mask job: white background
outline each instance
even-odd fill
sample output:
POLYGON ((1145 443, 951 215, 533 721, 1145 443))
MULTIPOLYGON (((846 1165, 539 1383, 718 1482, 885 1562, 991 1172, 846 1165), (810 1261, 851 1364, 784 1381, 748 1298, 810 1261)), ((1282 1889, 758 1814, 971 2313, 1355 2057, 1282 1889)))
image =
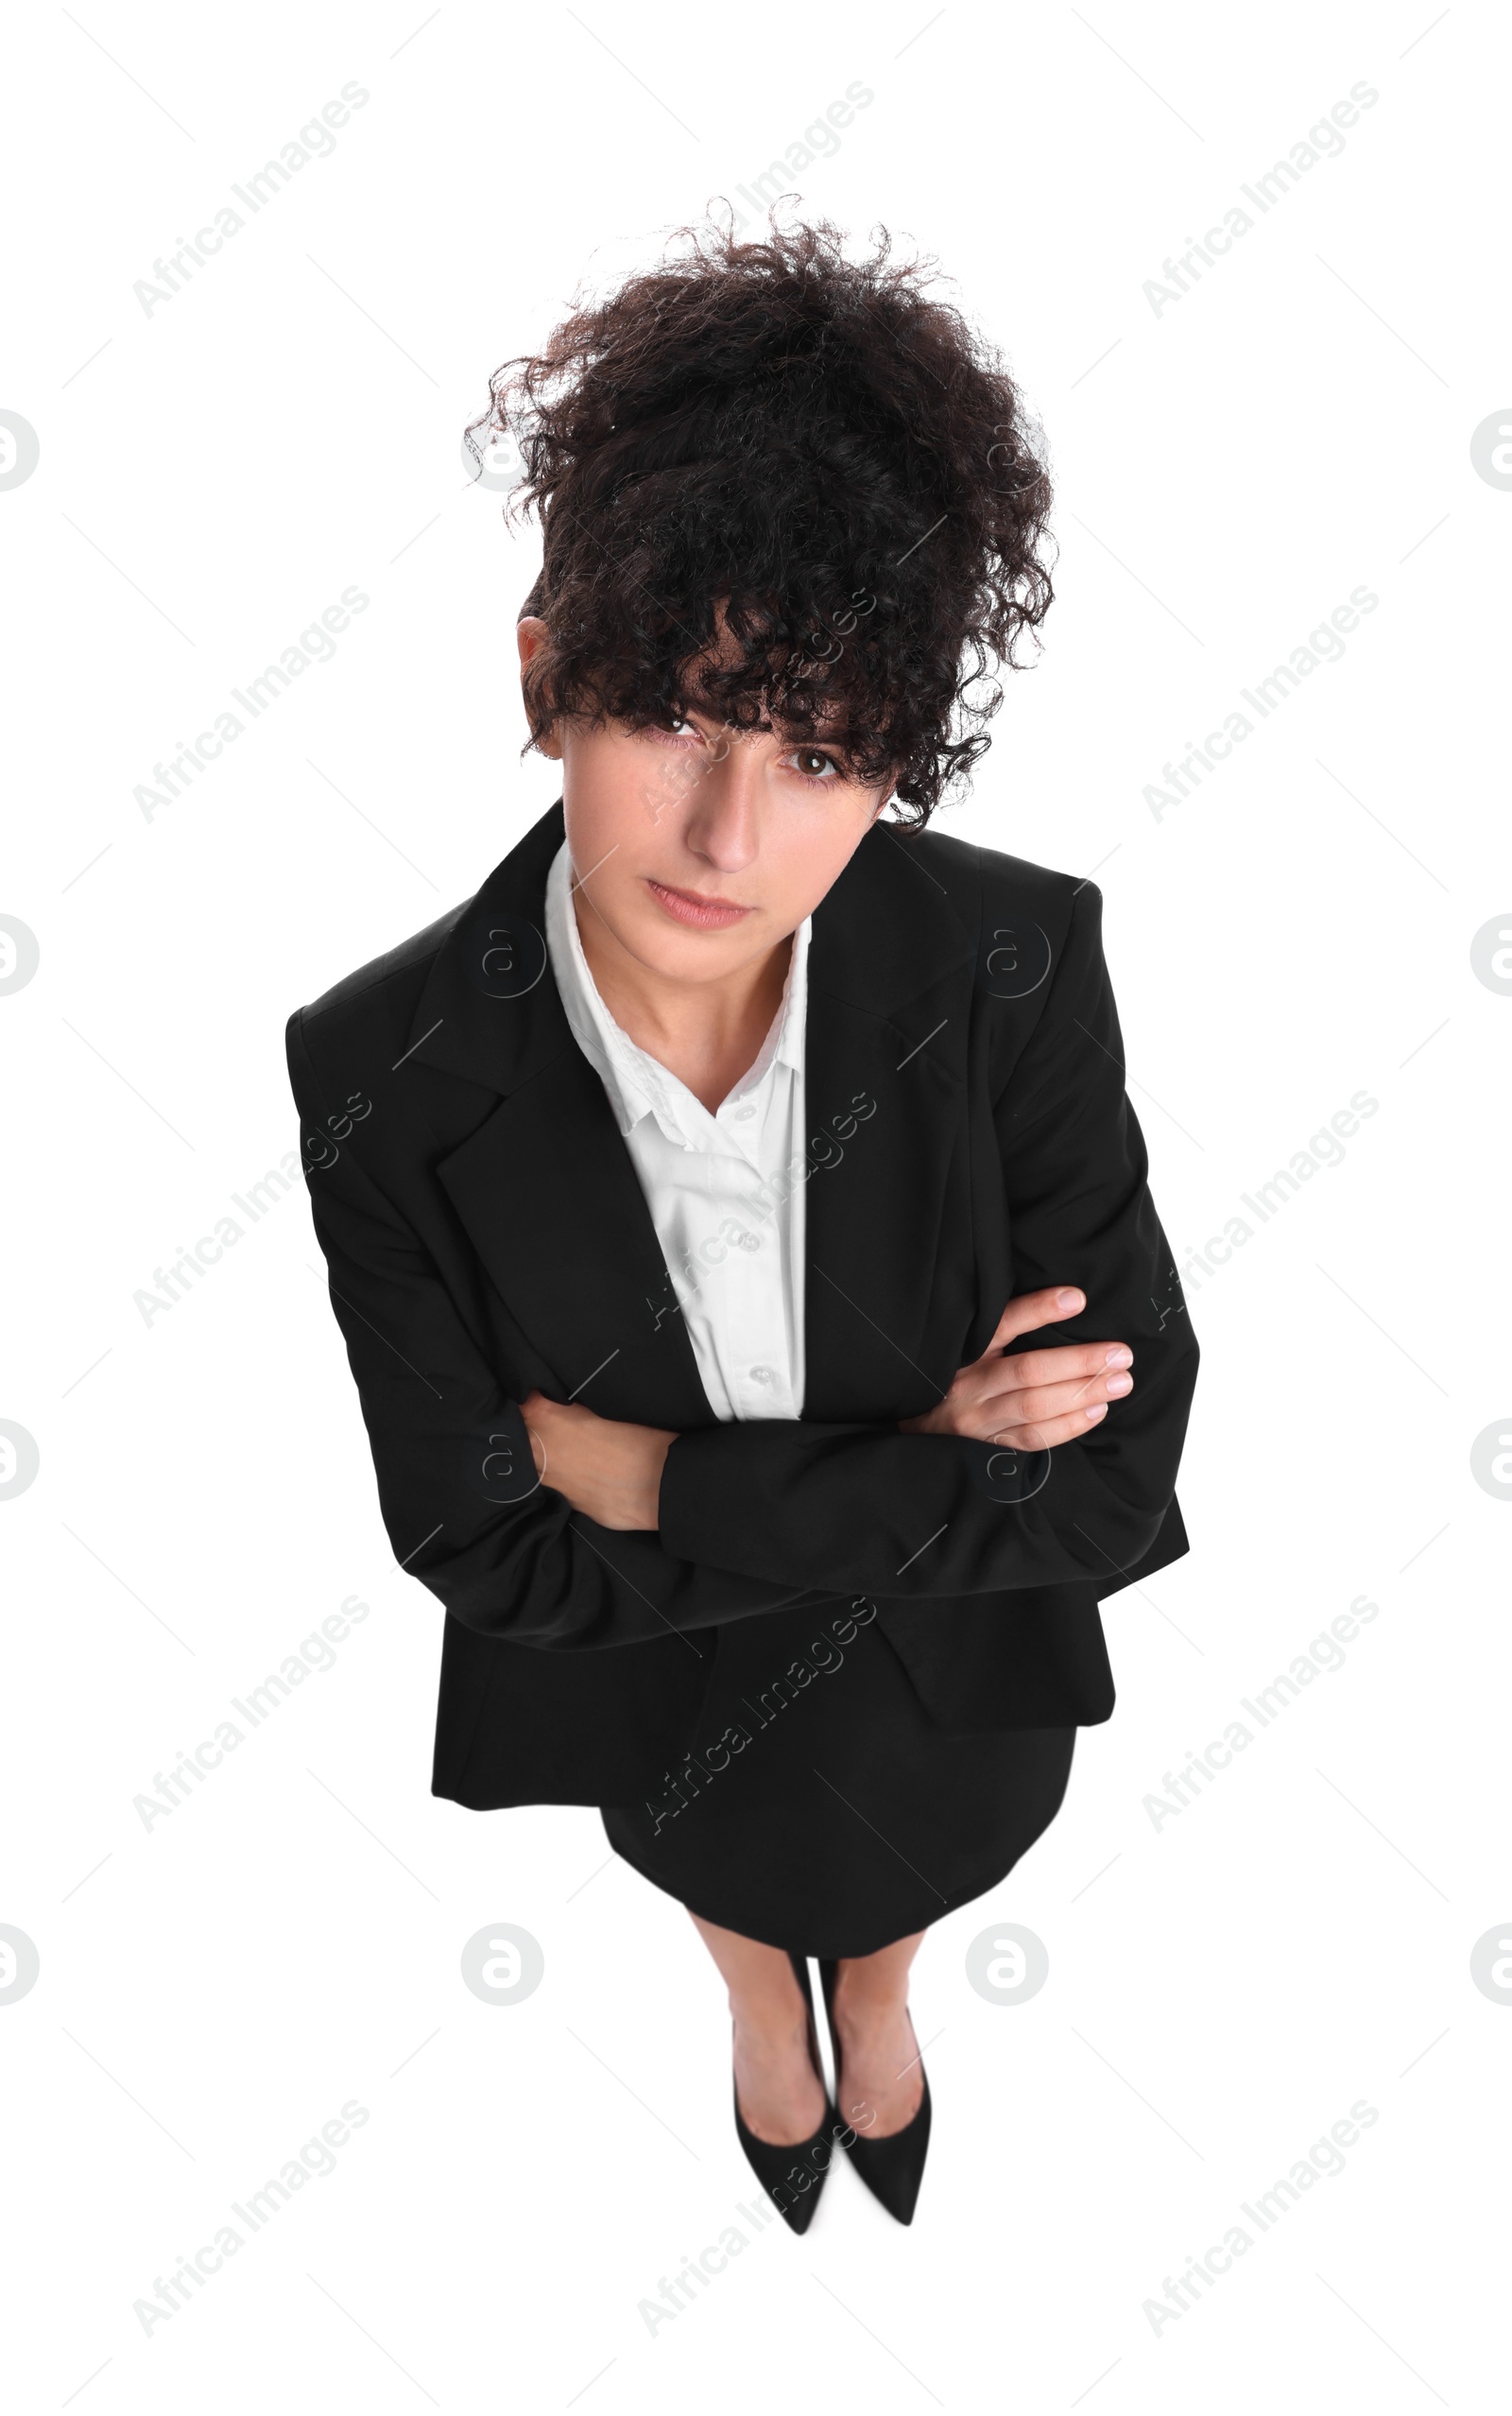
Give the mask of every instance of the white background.
POLYGON ((10 20, 6 407, 37 429, 40 466, 1 499, 11 815, 0 905, 37 935, 40 970, 1 1004, 12 1146, 4 1416, 36 1438, 41 1473, 6 1501, 3 1920, 36 1942, 41 1978, 1 2012, 10 2401, 19 2409, 820 2407, 888 2408, 1485 2407, 1503 2372, 1505 2066, 1512 2011, 1471 1983, 1474 1941, 1512 1919, 1504 1796, 1506 1506, 1471 1475, 1474 1440, 1509 1414, 1500 1118, 1511 1000, 1471 970, 1473 935, 1509 912, 1500 616, 1512 496, 1471 466, 1471 432, 1512 404, 1504 311, 1504 25, 1488 6, 947 7, 767 10, 265 6, 250 13, 82 1, 10 20), (1206 1355, 1180 1489, 1193 1553, 1108 1608, 1120 1708, 1081 1740, 1065 1811, 1008 1883, 930 1935, 914 1986, 937 2115, 917 2224, 900 2231, 842 2167, 803 2241, 775 2223, 655 2332, 640 2309, 752 2196, 731 2127, 724 1993, 682 1911, 610 1858, 592 1810, 472 1814, 428 1794, 440 1606, 394 1567, 301 1187, 278 1202, 172 1310, 146 1321, 132 1296, 295 1145, 282 1048, 287 1011, 467 895, 557 793, 550 766, 524 762, 511 629, 537 551, 461 474, 460 437, 499 361, 540 345, 581 278, 601 287, 774 159, 856 80, 874 95, 832 155, 792 177, 806 210, 933 251, 1045 420, 1057 484, 1058 591, 1040 667, 1013 681, 973 796, 939 826, 1097 879, 1154 1186, 1206 1355), (1360 585, 1379 608, 1197 790, 1157 818, 1142 792, 1360 585), (369 608, 178 801, 145 817, 132 793, 351 585, 369 608), (1179 302, 1154 311, 1142 287, 1363 79, 1377 104, 1179 302), (146 1828, 133 1803, 352 1594, 370 1615, 188 1800, 146 1828), (353 79, 369 103, 175 298, 146 314, 131 289, 353 79), (1362 1594, 1380 1608, 1353 1643, 1188 1807, 1156 1826, 1144 1801, 1362 1594), (369 2113, 335 2160, 150 2335, 133 2310, 350 2099, 369 2113), (1194 2305, 1157 2329, 1145 2306, 1361 2098, 1379 2119, 1194 2305), (970 1941, 1005 1920, 1043 1939, 1050 1978, 1026 2005, 986 2003, 964 1976, 970 1941), (463 1942, 502 1921, 540 1939, 545 1980, 513 2009, 463 1989, 463 1942), (1240 1205, 1361 1090, 1380 1103, 1343 1153, 1263 1226, 1240 1205), (1190 1256, 1240 1215, 1254 1236, 1207 1273, 1190 1256))

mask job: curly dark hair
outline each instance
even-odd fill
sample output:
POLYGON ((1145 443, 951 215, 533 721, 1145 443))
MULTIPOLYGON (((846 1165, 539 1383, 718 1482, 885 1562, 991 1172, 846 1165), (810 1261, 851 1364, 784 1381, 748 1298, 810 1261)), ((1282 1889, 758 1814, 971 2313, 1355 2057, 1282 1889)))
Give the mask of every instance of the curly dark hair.
POLYGON ((953 306, 926 294, 933 262, 894 263, 885 229, 868 259, 848 261, 840 233, 826 221, 779 228, 774 211, 766 240, 740 242, 731 228, 681 229, 656 267, 630 277, 604 301, 576 305, 539 354, 509 360, 490 379, 490 406, 468 429, 498 431, 517 445, 523 469, 506 515, 541 514, 544 566, 523 609, 548 626, 524 684, 531 748, 558 716, 645 728, 694 703, 735 729, 780 726, 801 741, 819 725, 854 780, 893 785, 895 820, 915 831, 990 744, 985 726, 1003 702, 996 673, 1053 600, 1046 538, 1050 493, 1042 440, 1003 362, 953 306))

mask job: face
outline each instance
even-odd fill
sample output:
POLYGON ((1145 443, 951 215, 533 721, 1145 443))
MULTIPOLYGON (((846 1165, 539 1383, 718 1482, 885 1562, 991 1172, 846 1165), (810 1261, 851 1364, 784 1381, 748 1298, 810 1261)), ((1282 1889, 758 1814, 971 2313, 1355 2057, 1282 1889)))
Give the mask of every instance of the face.
MULTIPOLYGON (((582 896, 618 944, 652 974, 676 981, 717 980, 769 955, 821 902, 886 801, 889 785, 863 787, 847 778, 841 756, 814 730, 800 742, 775 731, 736 733, 692 707, 683 719, 639 733, 610 721, 596 730, 563 721, 541 742, 541 751, 562 763, 566 837, 582 896)), ((544 623, 528 618, 518 625, 523 665, 545 637, 544 623)))

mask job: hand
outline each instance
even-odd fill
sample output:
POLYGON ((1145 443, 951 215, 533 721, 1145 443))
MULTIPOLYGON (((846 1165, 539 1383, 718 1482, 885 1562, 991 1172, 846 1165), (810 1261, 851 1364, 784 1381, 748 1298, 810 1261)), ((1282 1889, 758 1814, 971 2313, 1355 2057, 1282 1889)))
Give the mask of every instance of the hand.
POLYGON ((659 1492, 663 1463, 676 1432, 606 1419, 579 1405, 555 1403, 533 1391, 520 1405, 541 1483, 562 1493, 574 1508, 605 1527, 621 1530, 655 1530, 659 1525, 659 1492))
POLYGON ((1084 1294, 1071 1287, 1053 1287, 1010 1300, 984 1356, 957 1373, 945 1398, 930 1412, 900 1423, 903 1432, 954 1434, 1027 1451, 1046 1450, 1085 1433, 1107 1415, 1107 1402, 1130 1391, 1132 1353, 1121 1343, 1086 1343, 1003 1355, 1005 1344, 1084 1309, 1084 1294))

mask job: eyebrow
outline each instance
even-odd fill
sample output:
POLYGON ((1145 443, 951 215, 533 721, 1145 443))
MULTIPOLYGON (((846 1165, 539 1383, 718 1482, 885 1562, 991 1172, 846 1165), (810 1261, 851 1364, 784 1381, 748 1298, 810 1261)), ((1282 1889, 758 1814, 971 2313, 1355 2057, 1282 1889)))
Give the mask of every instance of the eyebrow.
POLYGON ((829 748, 840 752, 849 751, 843 733, 844 724, 836 731, 811 724, 803 727, 794 723, 775 724, 769 717, 747 727, 718 719, 711 709, 685 700, 673 706, 681 718, 713 723, 716 730, 730 732, 736 735, 772 734, 787 745, 805 745, 829 748))

